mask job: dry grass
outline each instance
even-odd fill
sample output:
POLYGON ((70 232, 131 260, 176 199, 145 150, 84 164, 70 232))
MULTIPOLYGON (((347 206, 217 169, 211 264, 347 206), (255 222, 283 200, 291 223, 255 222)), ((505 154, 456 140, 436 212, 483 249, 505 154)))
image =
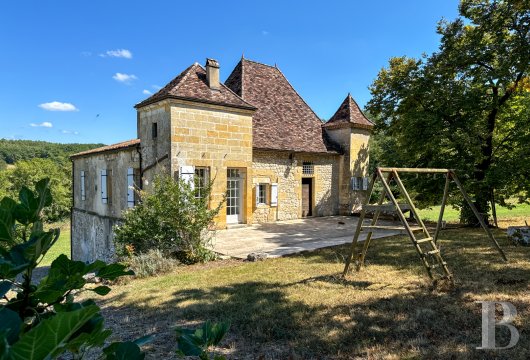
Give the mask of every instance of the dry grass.
MULTIPOLYGON (((156 339, 149 349, 147 359, 174 359, 175 342, 173 328, 178 325, 192 325, 207 320, 230 320, 233 324, 221 350, 230 358, 244 359, 329 358, 334 359, 471 358, 527 359, 530 355, 530 248, 512 246, 500 231, 495 232, 511 260, 508 264, 500 263, 500 257, 490 246, 483 232, 473 229, 453 229, 442 232, 442 252, 456 278, 456 286, 449 290, 432 289, 425 272, 407 238, 399 236, 375 241, 368 254, 368 266, 359 273, 352 273, 345 282, 336 276, 343 270, 342 258, 348 249, 343 246, 254 263, 231 260, 180 268, 172 273, 150 279, 134 280, 124 286, 114 286, 113 291, 101 301, 107 321, 114 329, 118 338, 131 339, 150 333, 157 334, 156 339), (474 349, 480 344, 481 324, 480 306, 475 302, 483 300, 511 301, 519 312, 515 324, 522 335, 519 344, 511 350, 491 352, 474 349)), ((499 329, 499 340, 507 342, 507 334, 499 329)))

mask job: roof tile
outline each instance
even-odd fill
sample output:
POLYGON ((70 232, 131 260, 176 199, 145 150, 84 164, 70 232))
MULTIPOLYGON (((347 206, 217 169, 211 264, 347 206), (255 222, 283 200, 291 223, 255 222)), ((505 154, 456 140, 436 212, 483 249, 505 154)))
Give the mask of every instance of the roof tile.
POLYGON ((253 106, 242 99, 222 83, 219 89, 211 89, 208 85, 206 79, 206 70, 200 65, 196 63, 189 67, 156 93, 145 100, 136 105, 135 108, 139 108, 167 98, 173 98, 196 101, 207 103, 254 110, 253 106))
POLYGON ((278 68, 245 59, 241 60, 224 83, 246 101, 251 103, 258 108, 253 117, 253 147, 256 148, 318 153, 337 152, 337 147, 325 136, 321 120, 296 91, 278 68))

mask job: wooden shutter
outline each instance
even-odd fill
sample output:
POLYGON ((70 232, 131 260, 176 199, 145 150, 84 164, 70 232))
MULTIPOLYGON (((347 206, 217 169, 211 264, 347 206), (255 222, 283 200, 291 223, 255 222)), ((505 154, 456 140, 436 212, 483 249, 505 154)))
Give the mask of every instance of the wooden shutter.
POLYGON ((275 207, 278 205, 278 183, 272 183, 271 186, 271 199, 270 206, 275 207))
POLYGON ((86 195, 85 178, 85 171, 82 170, 80 173, 81 176, 80 179, 81 200, 83 201, 86 200, 86 195))
POLYGON ((363 190, 368 190, 368 187, 370 178, 368 177, 364 177, 363 180, 363 190))
POLYGON ((107 170, 103 169, 105 170, 101 170, 100 180, 101 184, 100 183, 101 191, 101 199, 103 204, 107 204, 108 202, 107 182, 107 170))
POLYGON ((135 190, 134 173, 134 169, 132 168, 128 168, 127 171, 127 207, 132 208, 130 207, 134 207, 135 203, 135 190))
POLYGON ((107 170, 107 174, 106 178, 107 190, 108 199, 107 203, 110 204, 112 204, 112 197, 113 199, 112 193, 113 195, 112 189, 113 191, 112 182, 112 170, 108 169, 107 170))

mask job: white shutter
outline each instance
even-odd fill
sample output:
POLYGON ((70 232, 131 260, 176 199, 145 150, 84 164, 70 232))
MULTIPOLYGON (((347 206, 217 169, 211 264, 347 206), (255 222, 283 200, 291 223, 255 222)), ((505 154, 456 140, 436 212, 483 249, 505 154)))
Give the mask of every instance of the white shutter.
POLYGON ((104 168, 104 170, 101 170, 101 177, 100 175, 101 183, 101 199, 103 204, 107 204, 108 202, 107 183, 107 172, 104 168))
POLYGON ((85 175, 85 171, 82 170, 80 173, 81 173, 80 181, 81 193, 81 200, 86 200, 85 175))
POLYGON ((194 189, 194 184, 195 170, 194 166, 181 166, 179 170, 179 177, 193 189, 194 189))
POLYGON ((130 208, 134 207, 135 203, 134 179, 134 169, 132 168, 128 168, 127 171, 127 206, 130 208))
POLYGON ((278 205, 278 183, 272 183, 271 186, 271 201, 270 206, 272 206, 274 207, 278 205))
POLYGON ((368 177, 364 177, 363 180, 363 190, 368 190, 368 187, 370 178, 368 177))

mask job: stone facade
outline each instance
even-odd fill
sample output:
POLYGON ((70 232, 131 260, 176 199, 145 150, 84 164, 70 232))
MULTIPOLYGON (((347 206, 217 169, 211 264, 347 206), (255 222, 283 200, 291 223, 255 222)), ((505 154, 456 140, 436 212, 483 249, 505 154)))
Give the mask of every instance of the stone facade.
POLYGON ((353 212, 359 212, 362 204, 366 196, 366 191, 362 190, 352 190, 352 178, 365 178, 369 176, 368 168, 369 162, 368 143, 371 131, 367 129, 355 128, 348 124, 335 127, 328 128, 327 132, 331 139, 340 145, 343 150, 343 157, 338 186, 340 187, 339 206, 339 211, 341 214, 348 215, 353 212))
POLYGON ((140 165, 140 157, 136 147, 115 151, 111 151, 88 156, 78 157, 72 160, 73 184, 72 229, 71 233, 72 243, 71 253, 75 260, 92 261, 96 259, 110 260, 114 257, 113 234, 113 228, 120 220, 122 212, 128 208, 128 169, 138 169, 140 165), (102 170, 106 170, 106 176, 110 176, 111 188, 107 193, 108 199, 104 202, 102 198, 102 182, 106 179, 101 175, 102 170), (80 190, 84 182, 84 191, 80 190), (83 173, 84 180, 81 179, 83 173))
POLYGON ((234 223, 244 224, 263 223, 300 218, 306 216, 327 216, 339 214, 350 214, 358 210, 366 194, 363 190, 352 190, 352 179, 365 179, 368 171, 368 142, 372 125, 349 95, 329 122, 324 125, 277 68, 242 59, 228 80, 231 88, 219 82, 219 65, 215 60, 209 59, 205 70, 196 62, 155 94, 137 105, 137 139, 88 151, 73 155, 72 255, 74 259, 88 261, 99 259, 110 260, 114 256, 113 227, 119 224, 123 211, 131 206, 130 174, 134 173, 134 186, 149 192, 155 176, 163 174, 192 181, 198 174, 206 174, 212 182, 211 207, 224 204, 215 220, 216 228, 223 229, 234 223), (111 190, 107 197, 103 196, 103 170, 106 175, 105 185, 111 190))
POLYGON ((317 216, 328 216, 338 214, 339 189, 336 185, 339 179, 340 156, 335 154, 299 154, 277 151, 255 150, 253 154, 253 197, 256 198, 256 185, 278 183, 278 201, 276 207, 269 204, 258 204, 254 200, 253 207, 253 223, 259 223, 302 218, 302 178, 312 178, 312 213, 317 216), (313 174, 303 174, 303 162, 313 164, 313 174))

